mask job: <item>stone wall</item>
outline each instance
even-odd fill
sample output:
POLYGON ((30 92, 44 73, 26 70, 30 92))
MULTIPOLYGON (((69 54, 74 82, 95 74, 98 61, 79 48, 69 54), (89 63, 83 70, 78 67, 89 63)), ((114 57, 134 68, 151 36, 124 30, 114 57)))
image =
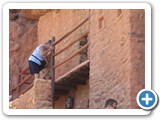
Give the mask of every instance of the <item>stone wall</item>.
POLYGON ((143 20, 144 14, 144 10, 91 10, 90 39, 91 44, 90 47, 90 78, 89 83, 90 87, 89 94, 90 103, 89 104, 90 108, 104 108, 105 101, 110 98, 117 100, 118 104, 118 108, 137 108, 136 99, 137 92, 144 87, 144 18, 143 20), (141 41, 138 45, 136 41, 141 41), (140 29, 137 27, 140 26, 140 29))
POLYGON ((10 102, 10 109, 40 109, 38 108, 43 109, 52 109, 51 96, 51 81, 49 80, 38 79, 35 83, 33 87, 28 91, 24 94, 20 95, 19 98, 14 100, 15 101, 10 102))
POLYGON ((145 87, 145 81, 144 83, 145 77, 145 14, 144 10, 131 10, 130 22, 131 26, 130 37, 130 45, 131 55, 130 59, 131 65, 131 76, 130 80, 131 88, 131 108, 139 108, 136 101, 136 95, 138 94, 138 90, 139 91, 145 87))

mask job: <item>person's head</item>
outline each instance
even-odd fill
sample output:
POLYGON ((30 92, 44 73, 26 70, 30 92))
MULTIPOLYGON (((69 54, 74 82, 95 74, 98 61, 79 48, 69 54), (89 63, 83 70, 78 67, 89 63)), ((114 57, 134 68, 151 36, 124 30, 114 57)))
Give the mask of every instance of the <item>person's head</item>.
POLYGON ((105 108, 108 109, 116 109, 117 107, 117 101, 113 99, 108 99, 107 101, 106 99, 105 108))
POLYGON ((46 50, 47 49, 51 46, 51 40, 47 40, 49 41, 45 42, 44 47, 45 45, 46 50))

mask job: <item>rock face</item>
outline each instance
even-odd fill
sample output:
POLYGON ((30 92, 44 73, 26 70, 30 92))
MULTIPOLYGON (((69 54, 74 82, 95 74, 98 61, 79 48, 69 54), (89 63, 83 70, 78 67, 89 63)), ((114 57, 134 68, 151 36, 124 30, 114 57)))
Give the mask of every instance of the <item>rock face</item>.
POLYGON ((19 10, 10 10, 10 21, 9 28, 10 32, 9 37, 9 46, 10 50, 9 51, 10 63, 9 65, 10 69, 9 73, 10 87, 10 94, 12 94, 13 90, 16 86, 18 78, 18 76, 19 72, 23 70, 28 64, 27 60, 28 60, 29 55, 31 54, 33 50, 36 46, 37 44, 37 21, 31 20, 26 19, 22 17, 19 15, 21 11, 19 10))
POLYGON ((21 9, 20 16, 30 19, 34 20, 38 20, 40 16, 41 16, 45 14, 50 11, 53 11, 50 9, 40 9, 42 10, 38 9, 23 9, 22 11, 21 9))

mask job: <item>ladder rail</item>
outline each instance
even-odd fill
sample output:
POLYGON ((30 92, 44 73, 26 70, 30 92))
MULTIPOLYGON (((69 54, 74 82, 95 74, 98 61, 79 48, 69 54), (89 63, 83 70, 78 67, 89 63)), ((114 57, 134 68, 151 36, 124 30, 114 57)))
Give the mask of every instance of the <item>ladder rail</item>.
MULTIPOLYGON (((54 44, 51 44, 51 45, 53 49, 51 51, 50 66, 50 70, 51 82, 51 94, 52 106, 54 109, 54 96, 55 82, 55 69, 53 69, 53 67, 55 63, 55 57, 53 56, 55 51, 55 46, 52 45, 54 44)), ((53 35, 52 39, 52 43, 54 43, 55 42, 55 38, 53 35)))

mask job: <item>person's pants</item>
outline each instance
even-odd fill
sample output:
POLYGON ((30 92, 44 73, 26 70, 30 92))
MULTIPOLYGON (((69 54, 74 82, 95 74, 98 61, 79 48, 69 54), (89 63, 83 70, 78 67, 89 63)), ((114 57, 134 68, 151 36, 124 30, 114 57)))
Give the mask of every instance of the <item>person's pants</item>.
POLYGON ((30 73, 33 74, 39 74, 40 71, 45 68, 46 63, 45 59, 44 61, 41 61, 41 65, 38 64, 32 61, 29 61, 29 65, 30 73))

